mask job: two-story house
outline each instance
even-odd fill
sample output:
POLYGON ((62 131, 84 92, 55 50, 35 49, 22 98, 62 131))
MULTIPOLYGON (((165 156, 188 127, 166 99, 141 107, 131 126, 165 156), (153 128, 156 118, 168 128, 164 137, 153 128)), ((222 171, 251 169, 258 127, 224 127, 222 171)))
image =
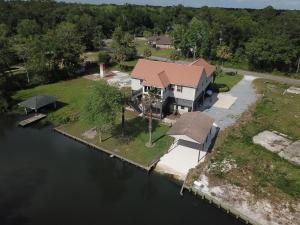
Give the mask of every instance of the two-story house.
POLYGON ((166 62, 154 61, 144 59, 140 59, 137 63, 131 74, 131 87, 133 92, 133 96, 140 99, 152 86, 160 90, 160 102, 155 109, 157 109, 156 113, 162 117, 168 113, 173 111, 177 111, 180 113, 194 111, 196 107, 203 99, 207 88, 213 79, 214 67, 208 63, 203 58, 189 64, 182 64, 166 62))

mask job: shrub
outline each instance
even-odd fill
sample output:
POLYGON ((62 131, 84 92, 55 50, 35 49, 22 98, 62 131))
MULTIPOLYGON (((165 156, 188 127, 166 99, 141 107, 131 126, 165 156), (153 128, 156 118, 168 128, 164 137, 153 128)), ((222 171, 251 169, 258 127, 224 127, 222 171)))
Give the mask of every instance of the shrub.
POLYGON ((98 61, 105 64, 106 65, 108 65, 110 63, 111 57, 108 53, 104 52, 99 52, 98 57, 98 61))

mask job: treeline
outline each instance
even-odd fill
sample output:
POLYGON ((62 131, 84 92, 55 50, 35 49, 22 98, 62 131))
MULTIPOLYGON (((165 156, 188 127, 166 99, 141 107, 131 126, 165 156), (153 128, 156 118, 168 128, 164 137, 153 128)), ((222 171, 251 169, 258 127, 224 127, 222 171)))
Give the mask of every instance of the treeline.
MULTIPOLYGON (((116 29, 115 41, 119 38, 122 43, 117 46, 119 53, 114 56, 120 60, 130 59, 136 53, 132 41, 132 37, 145 36, 152 34, 168 34, 173 37, 175 47, 181 51, 175 51, 173 57, 202 57, 212 60, 227 61, 238 64, 248 64, 251 69, 270 71, 278 70, 287 73, 294 73, 297 69, 297 65, 300 54, 300 11, 283 11, 275 10, 271 7, 258 10, 210 8, 206 7, 198 8, 188 8, 181 5, 170 7, 163 7, 128 5, 119 6, 115 5, 97 5, 61 3, 49 0, 13 1, 2 1, 0 3, 0 75, 4 75, 11 65, 18 64, 23 64, 29 81, 35 83, 52 81, 64 77, 71 77, 80 67, 81 60, 80 54, 86 50, 94 50, 103 47, 105 38, 112 38, 116 29), (129 34, 122 36, 122 32, 129 34)), ((0 99, 4 91, 1 79, 0 84, 1 88, 0 99)))

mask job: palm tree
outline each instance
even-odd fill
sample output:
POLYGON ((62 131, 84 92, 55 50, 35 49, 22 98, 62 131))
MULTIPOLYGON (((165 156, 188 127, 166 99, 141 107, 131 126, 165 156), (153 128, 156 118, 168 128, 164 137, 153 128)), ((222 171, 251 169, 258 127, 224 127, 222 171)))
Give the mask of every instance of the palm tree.
POLYGON ((128 102, 129 100, 130 102, 131 92, 131 88, 126 87, 122 87, 124 88, 121 88, 122 96, 122 121, 121 136, 124 137, 125 133, 125 107, 128 102))
POLYGON ((160 90, 157 88, 150 88, 148 91, 148 93, 145 93, 143 97, 143 103, 146 108, 148 108, 149 114, 148 119, 149 123, 148 124, 149 136, 149 140, 146 144, 147 147, 151 147, 153 146, 152 137, 152 110, 153 104, 157 103, 159 101, 160 97, 160 90))

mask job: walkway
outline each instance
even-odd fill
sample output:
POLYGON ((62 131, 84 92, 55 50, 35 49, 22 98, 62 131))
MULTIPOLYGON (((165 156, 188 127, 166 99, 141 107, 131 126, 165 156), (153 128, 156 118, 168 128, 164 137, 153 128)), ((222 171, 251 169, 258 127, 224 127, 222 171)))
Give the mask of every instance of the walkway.
POLYGON ((233 104, 229 109, 216 107, 213 106, 203 111, 206 113, 210 116, 215 119, 215 123, 219 126, 221 130, 229 126, 233 125, 243 112, 246 111, 251 104, 255 103, 257 96, 256 91, 253 85, 252 86, 252 81, 257 78, 251 76, 243 76, 245 77, 228 92, 226 94, 236 97, 236 101, 233 104))

